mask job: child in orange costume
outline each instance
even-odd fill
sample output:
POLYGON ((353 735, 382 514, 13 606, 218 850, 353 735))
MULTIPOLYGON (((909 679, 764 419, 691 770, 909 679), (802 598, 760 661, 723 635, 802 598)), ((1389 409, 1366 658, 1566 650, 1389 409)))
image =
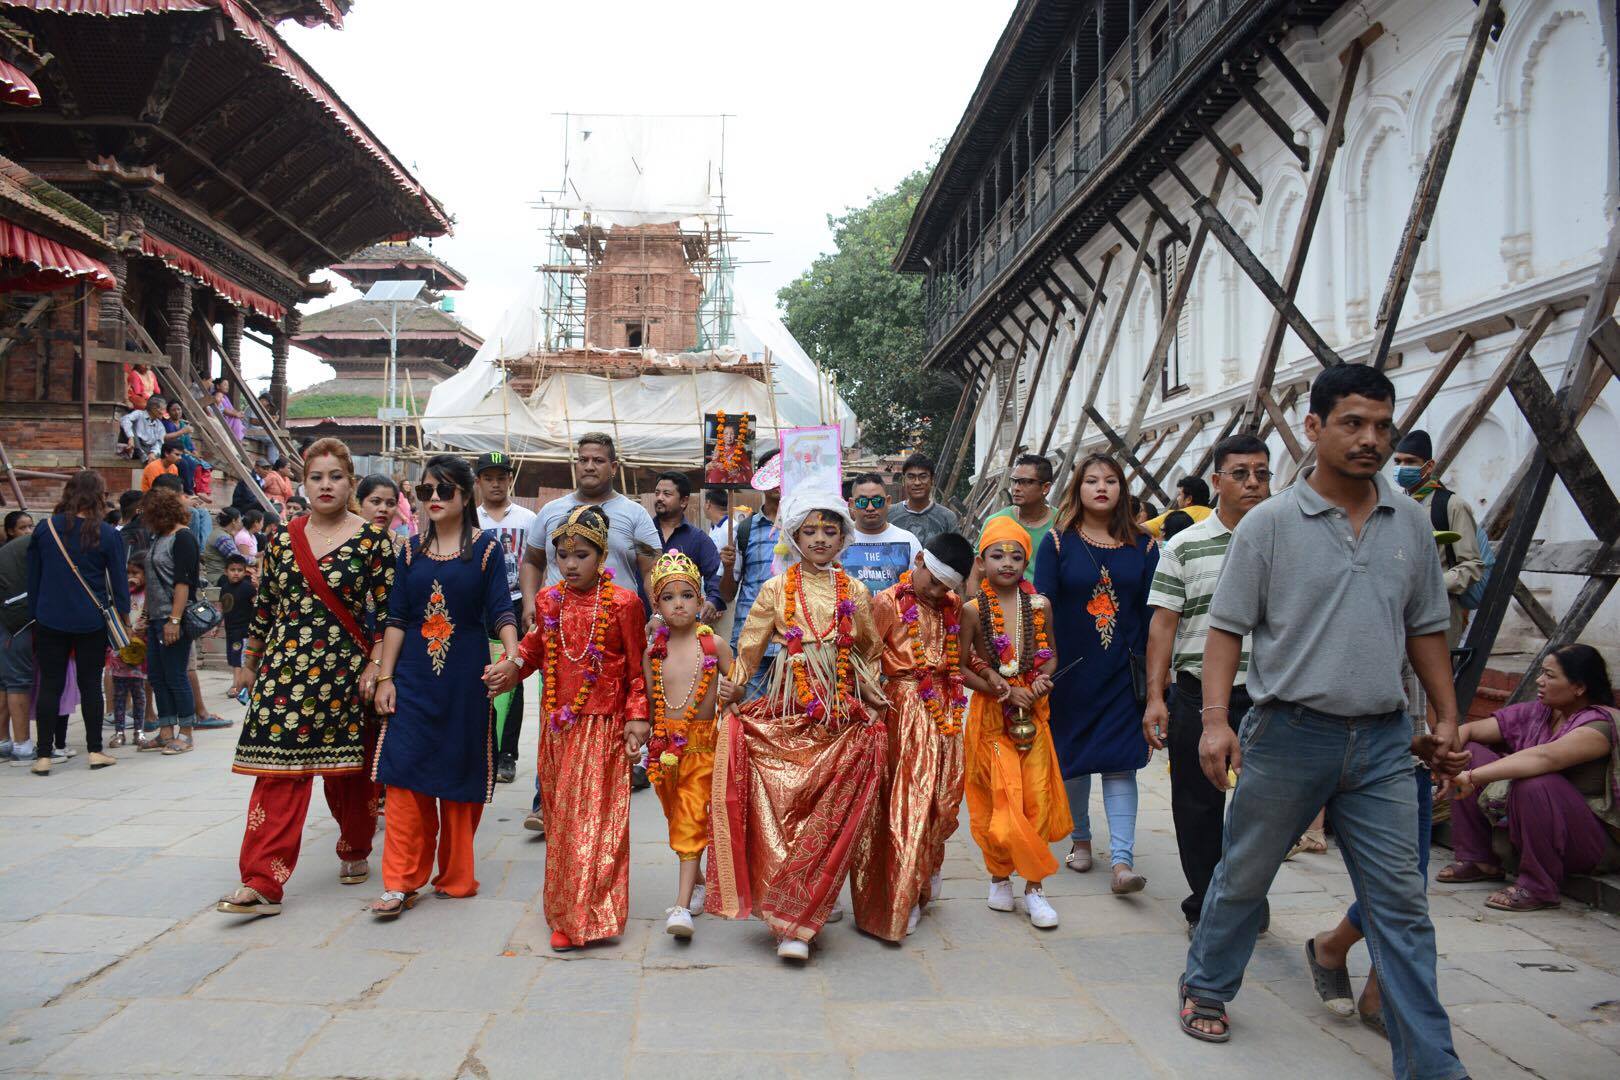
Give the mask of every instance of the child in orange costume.
POLYGON ((1049 726, 1049 700, 1056 660, 1045 634, 1051 606, 1022 576, 1032 548, 1028 533, 1010 517, 991 518, 980 537, 981 589, 964 607, 961 620, 963 679, 973 693, 965 737, 965 792, 972 834, 991 876, 987 905, 998 911, 1016 910, 1010 877, 1015 872, 1026 881, 1022 905, 1034 926, 1056 928, 1059 918, 1041 892, 1041 882, 1057 868, 1047 844, 1066 838, 1073 825, 1049 726), (1026 746, 1015 743, 1009 728, 1023 714, 1034 723, 1033 739, 1026 746))
POLYGON ((706 625, 697 622, 703 599, 701 571, 688 556, 673 550, 660 557, 647 580, 661 624, 655 632, 645 660, 644 673, 652 711, 652 729, 649 743, 648 776, 668 818, 669 843, 680 859, 677 904, 666 911, 666 932, 683 940, 693 936, 693 916, 701 912, 704 900, 698 881, 700 860, 709 843, 709 815, 715 743, 715 713, 720 703, 735 700, 741 689, 719 674, 731 671, 732 655, 728 646, 706 625), (684 698, 674 701, 669 691, 678 691, 685 688, 684 698))
POLYGON ((489 667, 484 681, 492 694, 504 693, 537 669, 544 671, 544 711, 538 765, 548 837, 543 905, 554 951, 562 952, 623 933, 628 914, 630 764, 649 736, 648 705, 643 679, 644 613, 638 594, 614 584, 602 564, 608 545, 608 516, 599 506, 576 506, 550 536, 563 583, 541 591, 536 601, 536 627, 519 642, 519 661, 507 658, 489 667))

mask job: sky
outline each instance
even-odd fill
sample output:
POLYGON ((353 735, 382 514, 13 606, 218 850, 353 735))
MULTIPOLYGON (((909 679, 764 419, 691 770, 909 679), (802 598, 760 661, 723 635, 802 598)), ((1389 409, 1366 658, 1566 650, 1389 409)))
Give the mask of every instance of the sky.
MULTIPOLYGON (((776 291, 834 246, 826 220, 928 164, 954 130, 1013 7, 1014 0, 827 0, 811 5, 723 0, 572 2, 549 0, 357 0, 341 31, 284 24, 282 32, 370 128, 456 217, 455 235, 433 241, 432 249, 470 280, 456 299, 458 316, 478 333, 490 332, 545 252, 545 215, 532 204, 561 174, 562 113, 726 114, 726 207, 733 228, 753 234, 736 247, 739 298, 751 310, 774 309, 776 291)), ((332 369, 295 349, 288 382, 294 391, 329 377, 332 369)), ((245 358, 248 378, 268 377, 269 355, 258 348, 245 358)), ((329 303, 356 298, 346 286, 329 303)))

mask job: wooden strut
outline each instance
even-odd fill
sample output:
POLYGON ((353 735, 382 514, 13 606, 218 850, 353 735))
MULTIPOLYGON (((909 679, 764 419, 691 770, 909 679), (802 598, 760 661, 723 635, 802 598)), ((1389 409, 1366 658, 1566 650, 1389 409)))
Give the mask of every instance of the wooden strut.
MULTIPOLYGON (((1170 344, 1176 337, 1181 309, 1188 295, 1209 231, 1208 220, 1200 222, 1189 245, 1184 266, 1177 274, 1174 287, 1168 300, 1157 338, 1143 374, 1141 385, 1125 436, 1125 442, 1133 442, 1138 435, 1167 357, 1170 344)), ((1209 192, 1209 198, 1219 199, 1230 169, 1226 159, 1220 158, 1209 192)))
POLYGON ((973 433, 987 396, 990 374, 994 370, 995 356, 992 352, 990 359, 983 366, 972 373, 969 385, 965 390, 973 395, 974 403, 966 419, 945 486, 942 491, 948 497, 954 494, 969 451, 973 444, 973 433))
MULTIPOLYGON (((951 460, 962 421, 967 413, 968 403, 976 378, 977 366, 964 369, 963 392, 959 397, 940 449, 939 464, 943 464, 951 460)), ((936 465, 934 480, 936 494, 944 494, 944 489, 938 487, 943 479, 936 465)), ((977 343, 967 350, 970 360, 977 360, 977 343)))
POLYGON ((1420 248, 1427 237, 1488 40, 1502 19, 1501 0, 1480 0, 1461 63, 1440 113, 1447 120, 1434 139, 1417 185, 1375 322, 1375 340, 1369 361, 1378 371, 1385 368, 1420 248))
MULTIPOLYGON (((1056 297, 1049 294, 1053 307, 1053 317, 1047 327, 1029 382, 1029 386, 1022 409, 1018 411, 1016 426, 1008 454, 1007 467, 1009 472, 1022 446, 1021 441, 1024 435, 1047 361, 1049 352, 1062 320, 1058 316, 1061 305, 1056 297)), ((1016 382, 1009 386, 1009 392, 1016 393, 1016 382)))
POLYGON ((1162 484, 1175 464, 1186 451, 1196 437, 1213 418, 1213 412, 1204 412, 1196 415, 1189 423, 1186 430, 1174 445, 1163 463, 1154 475, 1155 480, 1162 484))
POLYGON ((1209 469, 1213 461, 1214 447, 1234 432, 1245 415, 1245 407, 1240 404, 1234 410, 1215 438, 1203 452, 1188 475, 1201 476, 1209 469))
POLYGON ((1145 262, 1155 228, 1159 221, 1157 212, 1150 210, 1144 224, 1141 242, 1137 244, 1131 265, 1125 274, 1121 287, 1118 302, 1112 313, 1108 333, 1095 360, 1091 379, 1062 463, 1054 477, 1054 495, 1063 490, 1067 476, 1076 460, 1084 438, 1087 421, 1091 416, 1125 319, 1135 287, 1145 262))
MULTIPOLYGON (((1062 377, 1058 385, 1044 435, 1039 445, 1038 453, 1044 456, 1047 452, 1063 409, 1073 377, 1078 366, 1083 349, 1098 314, 1104 305, 1105 299, 1099 288, 1092 293, 1092 302, 1084 310, 1084 317, 1071 343, 1062 377)), ((1115 245, 1103 253, 1097 277, 1098 282, 1106 282, 1113 258, 1120 249, 1119 245, 1115 245)))
POLYGON ((1528 359, 1529 355, 1555 317, 1555 313, 1550 305, 1544 305, 1536 311, 1516 341, 1485 385, 1473 397, 1446 444, 1436 457, 1433 475, 1441 477, 1455 460, 1463 445, 1479 426, 1506 386, 1515 369, 1521 361, 1528 359))
MULTIPOLYGON (((1365 46, 1359 38, 1346 49, 1331 115, 1324 118, 1325 126, 1317 163, 1308 180, 1304 203, 1280 284, 1290 302, 1294 301, 1302 281, 1310 247, 1329 189, 1328 181, 1344 136, 1345 124, 1365 46)), ((1270 386, 1274 377, 1287 325, 1282 312, 1275 308, 1265 336, 1246 408, 1250 430, 1256 430, 1261 420, 1259 392, 1270 386)))
MULTIPOLYGON (((983 458, 983 474, 968 497, 970 505, 978 500, 984 485, 996 474, 992 465, 999 449, 1002 431, 1008 422, 1008 411, 1016 398, 1018 377, 1029 343, 1034 324, 1033 319, 1022 324, 1023 332, 1012 359, 1012 365, 1005 384, 1001 383, 998 375, 998 394, 1000 398, 995 426, 983 458)), ((1008 315, 1016 321, 1016 315, 1008 315)))
MULTIPOLYGON (((231 379, 233 385, 241 389, 241 395, 248 410, 265 430, 278 449, 292 464, 295 478, 302 478, 302 463, 280 428, 258 400, 257 396, 248 391, 246 381, 211 327, 207 322, 199 322, 212 349, 220 359, 222 369, 231 379)), ((222 425, 225 418, 220 417, 222 425)))

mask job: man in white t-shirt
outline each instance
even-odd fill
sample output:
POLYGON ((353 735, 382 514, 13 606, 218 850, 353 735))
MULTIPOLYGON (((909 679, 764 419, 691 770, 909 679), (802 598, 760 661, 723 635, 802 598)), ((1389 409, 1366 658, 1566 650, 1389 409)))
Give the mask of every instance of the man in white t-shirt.
MULTIPOLYGON (((510 500, 514 472, 510 457, 502 452, 490 452, 480 456, 475 465, 479 505, 477 514, 479 528, 496 536, 505 555, 508 585, 514 607, 521 610, 520 568, 528 529, 536 516, 533 511, 510 500)), ((519 683, 513 690, 495 699, 497 759, 497 782, 506 783, 514 781, 524 707, 523 684, 519 683)))
POLYGON ((857 475, 851 482, 849 505, 856 527, 855 539, 842 558, 845 570, 875 594, 897 583, 901 574, 910 568, 922 549, 914 534, 888 522, 886 486, 880 473, 870 472, 857 475))

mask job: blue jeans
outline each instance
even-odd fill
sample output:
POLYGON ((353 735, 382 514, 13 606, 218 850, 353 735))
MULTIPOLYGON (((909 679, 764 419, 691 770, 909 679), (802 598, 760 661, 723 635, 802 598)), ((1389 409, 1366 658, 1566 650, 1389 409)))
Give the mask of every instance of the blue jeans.
MULTIPOLYGON (((1134 839, 1138 806, 1138 790, 1135 772, 1102 773, 1102 795, 1110 836, 1110 864, 1134 867, 1134 839)), ((1089 799, 1091 788, 1091 774, 1065 780, 1065 788, 1074 822, 1072 840, 1089 842, 1091 838, 1089 799)))
POLYGON ((1263 902, 1288 849, 1325 804, 1357 896, 1367 913, 1367 944, 1380 978, 1395 1075, 1399 1080, 1456 1080, 1467 1073, 1453 1051, 1449 1019, 1438 998, 1435 941, 1417 843, 1418 804, 1410 760, 1411 724, 1400 711, 1376 717, 1334 718, 1296 704, 1273 702, 1251 709, 1239 732, 1243 751, 1241 778, 1229 801, 1222 852, 1188 954, 1185 983, 1188 992, 1226 1002, 1236 997, 1259 930, 1263 902))
MULTIPOLYGON (((1417 839, 1418 843, 1418 867, 1426 886, 1432 839, 1433 794, 1431 773, 1426 766, 1418 765, 1413 770, 1416 786, 1418 817, 1417 839)), ((1346 920, 1365 938, 1366 932, 1363 922, 1359 900, 1352 902, 1345 915, 1346 920)))
POLYGON ((148 677, 153 692, 159 726, 193 727, 195 720, 195 705, 187 671, 192 642, 183 635, 172 645, 163 644, 161 626, 154 625, 148 629, 147 659, 148 677))

